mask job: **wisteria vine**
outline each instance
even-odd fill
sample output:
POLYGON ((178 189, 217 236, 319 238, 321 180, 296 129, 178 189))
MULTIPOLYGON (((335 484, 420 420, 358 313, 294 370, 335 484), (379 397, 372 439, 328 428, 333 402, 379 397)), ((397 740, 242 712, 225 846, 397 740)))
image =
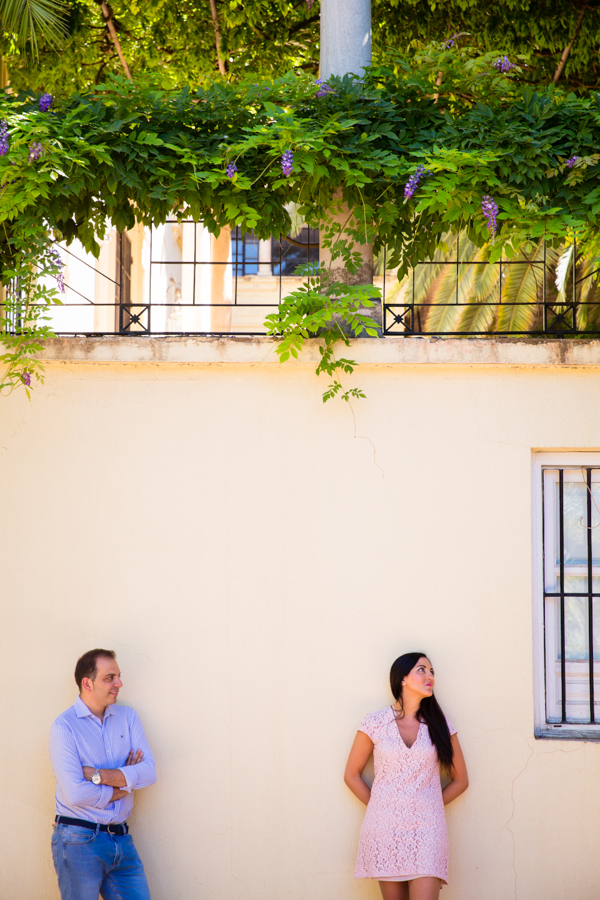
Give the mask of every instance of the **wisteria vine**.
POLYGON ((426 169, 424 165, 419 165, 410 177, 404 188, 404 199, 407 200, 411 199, 415 193, 422 179, 432 174, 431 172, 426 169))
POLYGON ((294 158, 292 150, 286 150, 282 156, 281 161, 281 168, 283 173, 286 177, 290 176, 293 170, 293 164, 294 158))
POLYGON ((509 72, 517 66, 510 61, 506 55, 496 59, 492 64, 495 69, 500 73, 505 74, 509 72))
POLYGON ((492 237, 495 238, 498 226, 497 219, 499 208, 492 196, 484 195, 481 202, 481 209, 486 222, 487 227, 492 237))
MULTIPOLYGON (((578 98, 553 89, 545 94, 519 93, 510 82, 513 63, 498 53, 469 57, 458 34, 436 48, 424 50, 402 69, 372 68, 360 79, 317 79, 301 72, 270 82, 219 85, 193 93, 170 94, 116 79, 89 95, 60 101, 48 94, 33 98, 4 97, 0 104, 0 262, 8 302, 18 304, 24 296, 42 311, 53 293, 36 294, 33 273, 43 270, 58 299, 64 286, 61 261, 52 242, 79 239, 87 250, 98 253, 97 237, 108 220, 119 230, 164 222, 170 215, 190 216, 214 233, 225 227, 253 230, 258 238, 290 233, 289 204, 295 204, 310 227, 320 229, 322 246, 339 256, 350 272, 359 269, 357 244, 372 243, 376 255, 386 248, 388 265, 402 278, 415 264, 432 257, 447 231, 466 230, 477 247, 489 243, 492 262, 504 252, 514 252, 531 236, 558 242, 577 229, 579 246, 600 242, 600 111, 593 98, 578 98), (342 228, 332 211, 338 202, 357 215, 342 228), (466 53, 470 68, 456 68, 466 53), (451 70, 438 77, 450 57, 451 70), (524 163, 523 146, 533 148, 524 163)), ((32 352, 23 356, 24 334, 16 334, 5 361, 17 382, 29 388, 38 375, 32 352)), ((332 310, 326 272, 321 292, 310 290, 311 309, 332 310)), ((302 302, 297 297, 289 308, 289 321, 303 328, 302 302)), ((24 319, 15 305, 15 318, 29 323, 31 336, 44 334, 42 320, 24 319)))

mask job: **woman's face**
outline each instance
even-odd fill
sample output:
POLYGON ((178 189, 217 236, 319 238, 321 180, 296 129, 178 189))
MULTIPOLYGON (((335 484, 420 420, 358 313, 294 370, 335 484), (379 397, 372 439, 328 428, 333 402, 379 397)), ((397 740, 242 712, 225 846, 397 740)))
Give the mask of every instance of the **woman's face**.
POLYGON ((429 660, 425 657, 421 657, 414 667, 404 679, 404 690, 408 689, 421 697, 429 697, 433 694, 434 682, 434 671, 429 660))

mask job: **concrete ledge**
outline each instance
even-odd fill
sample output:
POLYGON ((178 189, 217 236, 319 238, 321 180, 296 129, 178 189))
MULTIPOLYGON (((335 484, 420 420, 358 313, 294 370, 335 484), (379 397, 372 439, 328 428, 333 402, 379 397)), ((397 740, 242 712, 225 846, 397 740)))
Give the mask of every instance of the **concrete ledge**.
MULTIPOLYGON (((510 366, 600 366, 600 340, 596 339, 486 338, 439 338, 414 336, 353 340, 349 349, 340 345, 338 353, 364 365, 419 365, 424 364, 510 366)), ((47 362, 108 364, 112 363, 139 364, 279 364, 275 350, 277 342, 271 338, 212 337, 69 337, 49 340, 39 358, 47 362)), ((318 341, 309 341, 300 359, 291 364, 316 364, 319 358, 318 341)))

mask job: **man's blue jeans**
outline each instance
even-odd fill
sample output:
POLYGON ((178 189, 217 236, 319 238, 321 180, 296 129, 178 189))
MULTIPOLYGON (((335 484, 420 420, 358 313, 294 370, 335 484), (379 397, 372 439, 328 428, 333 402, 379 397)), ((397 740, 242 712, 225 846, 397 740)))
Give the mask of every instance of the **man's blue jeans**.
POLYGON ((52 838, 52 854, 62 900, 98 900, 99 893, 104 900, 151 900, 143 865, 135 847, 131 835, 113 835, 77 826, 59 824, 54 826, 52 838))

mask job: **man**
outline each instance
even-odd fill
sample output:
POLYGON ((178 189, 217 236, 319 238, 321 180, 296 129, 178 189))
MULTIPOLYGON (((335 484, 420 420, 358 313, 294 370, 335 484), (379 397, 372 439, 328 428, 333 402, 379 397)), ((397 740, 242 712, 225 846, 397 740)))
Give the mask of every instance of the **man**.
POLYGON ((50 731, 50 756, 57 784, 55 825, 52 837, 52 852, 62 900, 98 900, 99 893, 104 900, 151 900, 143 865, 129 834, 126 820, 133 807, 133 791, 153 784, 156 779, 154 760, 137 713, 129 708, 116 705, 122 682, 114 651, 95 649, 84 654, 77 662, 74 676, 81 694, 73 705, 55 720, 50 731))

